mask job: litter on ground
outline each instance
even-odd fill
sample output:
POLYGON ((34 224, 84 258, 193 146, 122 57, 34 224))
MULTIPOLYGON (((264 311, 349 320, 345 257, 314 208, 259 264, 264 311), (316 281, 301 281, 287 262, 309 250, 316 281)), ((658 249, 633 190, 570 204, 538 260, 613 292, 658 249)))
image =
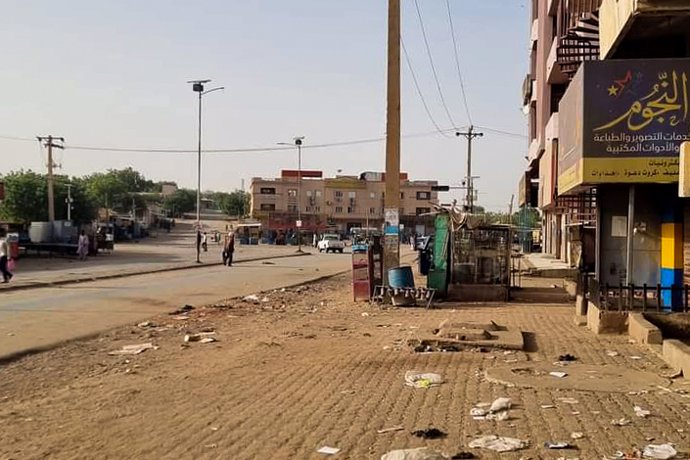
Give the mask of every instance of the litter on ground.
POLYGON ((625 418, 621 418, 621 419, 611 421, 611 425, 616 426, 625 426, 630 424, 632 422, 631 421, 625 418))
POLYGON ((555 372, 551 372, 548 374, 554 377, 561 378, 562 378, 566 377, 568 374, 564 372, 563 372, 553 371, 555 372))
POLYGON ((417 371, 407 371, 405 375, 405 384, 412 387, 419 388, 428 388, 432 387, 437 386, 443 383, 443 379, 440 374, 432 373, 421 373, 417 371))
POLYGON ((383 434, 391 432, 400 431, 404 429, 404 427, 399 425, 400 426, 395 426, 381 429, 377 430, 378 435, 379 434, 383 434))
POLYGON ((408 449, 394 450, 382 455, 381 460, 448 460, 447 457, 436 451, 425 447, 420 448, 408 449))
POLYGON ((471 448, 482 448, 499 452, 507 452, 519 450, 525 448, 529 445, 528 441, 506 437, 501 437, 494 435, 487 435, 472 441, 467 445, 471 448))
POLYGON ((677 451, 672 445, 667 443, 667 444, 654 445, 652 444, 646 446, 643 451, 643 458, 661 459, 662 460, 675 458, 677 455, 677 451))
POLYGON ((116 350, 109 352, 109 355, 133 355, 142 353, 146 350, 155 348, 152 343, 142 343, 144 344, 124 345, 120 350, 116 350))
POLYGON ((556 442, 548 441, 544 443, 544 446, 549 449, 567 449, 571 447, 570 443, 564 442, 556 442))
POLYGON ((651 414, 652 413, 648 410, 646 410, 639 406, 634 406, 634 411, 637 417, 645 418, 651 414))
POLYGON ((333 447, 325 446, 317 450, 317 453, 328 455, 334 455, 338 453, 341 449, 333 447))
POLYGON ((433 427, 429 427, 431 428, 416 430, 411 432, 411 434, 417 437, 424 439, 441 439, 447 437, 447 433, 433 427))

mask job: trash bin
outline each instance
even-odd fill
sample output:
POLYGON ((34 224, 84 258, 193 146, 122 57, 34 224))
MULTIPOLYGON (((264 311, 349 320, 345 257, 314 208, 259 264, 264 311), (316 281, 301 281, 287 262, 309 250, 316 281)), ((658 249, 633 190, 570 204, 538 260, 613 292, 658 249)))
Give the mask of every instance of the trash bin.
POLYGON ((426 250, 420 250, 418 260, 419 258, 419 273, 422 275, 427 276, 430 272, 432 257, 430 251, 426 250))

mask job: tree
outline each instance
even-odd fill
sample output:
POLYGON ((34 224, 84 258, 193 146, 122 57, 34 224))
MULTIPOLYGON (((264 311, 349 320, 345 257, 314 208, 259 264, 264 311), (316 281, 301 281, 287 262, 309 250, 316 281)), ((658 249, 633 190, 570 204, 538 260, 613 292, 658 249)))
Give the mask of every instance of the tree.
POLYGON ((230 216, 236 216, 243 217, 248 214, 249 210, 250 197, 248 193, 240 190, 229 193, 225 192, 212 192, 206 195, 207 197, 215 201, 219 208, 226 214, 230 216))
MULTIPOLYGON (((24 223, 48 220, 48 207, 47 176, 30 171, 24 171, 12 172, 4 177, 6 193, 6 197, 0 208, 0 217, 6 220, 24 223)), ((67 218, 67 183, 72 184, 71 196, 73 200, 72 219, 79 224, 89 222, 96 216, 96 204, 88 197, 82 180, 77 178, 70 179, 66 176, 54 176, 54 202, 56 219, 62 220, 67 218)))
POLYGON ((5 220, 26 223, 33 221, 47 221, 48 215, 47 182, 45 176, 34 172, 30 170, 26 171, 21 170, 17 172, 11 172, 3 177, 5 184, 5 199, 0 207, 0 216, 5 220))
POLYGON ((190 212, 196 209, 196 192, 188 189, 178 189, 173 195, 166 197, 163 203, 163 208, 172 213, 172 215, 176 217, 188 212, 190 212))

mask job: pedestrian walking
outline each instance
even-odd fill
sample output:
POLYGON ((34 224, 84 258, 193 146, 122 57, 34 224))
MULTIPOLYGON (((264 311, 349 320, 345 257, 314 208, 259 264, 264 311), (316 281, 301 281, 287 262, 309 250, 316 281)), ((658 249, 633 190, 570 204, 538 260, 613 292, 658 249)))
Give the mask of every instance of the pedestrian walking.
POLYGON ((317 234, 316 231, 313 235, 312 242, 312 247, 315 248, 317 247, 317 234))
POLYGON ((2 273, 3 280, 2 283, 8 283, 12 279, 13 275, 9 270, 10 256, 10 252, 9 245, 7 241, 6 231, 4 229, 0 229, 0 273, 2 273))
POLYGON ((232 266, 233 255, 235 248, 234 234, 235 233, 231 232, 227 235, 224 247, 223 255, 223 259, 224 265, 227 265, 228 267, 232 266))
POLYGON ((208 237, 207 232, 204 232, 202 238, 202 242, 201 244, 204 251, 205 252, 209 251, 208 250, 208 237))
POLYGON ((89 240, 86 235, 84 230, 82 230, 78 239, 78 244, 77 253, 80 260, 84 261, 87 257, 89 249, 89 240))

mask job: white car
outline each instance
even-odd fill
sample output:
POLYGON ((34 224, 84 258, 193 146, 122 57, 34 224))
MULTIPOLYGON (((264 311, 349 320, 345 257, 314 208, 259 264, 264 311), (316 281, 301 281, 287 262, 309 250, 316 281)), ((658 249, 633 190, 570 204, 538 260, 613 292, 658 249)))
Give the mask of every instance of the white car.
POLYGON ((319 252, 336 252, 343 253, 345 245, 338 235, 332 234, 325 234, 322 238, 317 244, 319 252))

